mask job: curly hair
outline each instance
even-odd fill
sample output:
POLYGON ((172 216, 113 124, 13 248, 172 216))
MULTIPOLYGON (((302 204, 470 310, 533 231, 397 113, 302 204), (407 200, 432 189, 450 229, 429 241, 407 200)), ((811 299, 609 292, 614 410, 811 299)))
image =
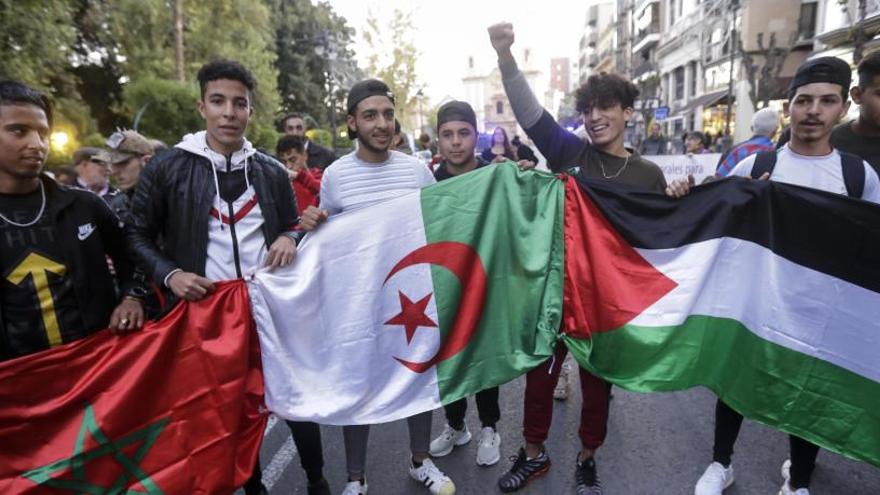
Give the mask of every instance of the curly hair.
POLYGON ((197 77, 200 87, 201 97, 204 98, 208 82, 224 79, 239 81, 248 89, 252 97, 256 86, 256 81, 251 72, 238 62, 224 59, 217 59, 202 66, 199 71, 197 77))
POLYGON ((639 96, 639 91, 634 84, 620 75, 604 72, 590 76, 587 80, 575 93, 577 113, 583 113, 592 107, 606 109, 619 104, 624 109, 633 107, 635 99, 639 96))
POLYGON ((857 71, 859 78, 859 88, 863 90, 873 83, 875 77, 880 76, 880 50, 876 50, 871 53, 862 59, 858 66, 857 71))

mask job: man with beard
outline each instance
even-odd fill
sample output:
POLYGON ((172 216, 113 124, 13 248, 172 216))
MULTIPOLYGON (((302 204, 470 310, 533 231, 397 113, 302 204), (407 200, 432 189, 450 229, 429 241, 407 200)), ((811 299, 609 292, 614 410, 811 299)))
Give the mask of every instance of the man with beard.
POLYGON ((130 293, 137 285, 132 278, 133 266, 128 256, 123 232, 116 217, 99 197, 91 193, 60 185, 42 173, 48 151, 48 138, 52 122, 52 107, 45 96, 19 82, 0 80, 0 275, 0 361, 32 353, 81 339, 108 326, 115 333, 126 333, 140 328, 143 322, 142 302, 130 293), (111 274, 106 259, 109 255, 116 269, 116 278, 111 274))
MULTIPOLYGON (((546 158, 548 166, 553 172, 561 172, 578 165, 581 176, 606 179, 670 195, 676 192, 669 188, 659 167, 624 148, 624 132, 626 124, 633 116, 635 99, 639 92, 632 83, 614 74, 594 74, 576 91, 576 108, 582 115, 591 143, 586 142, 560 126, 540 104, 530 89, 511 52, 515 34, 511 24, 501 23, 489 27, 490 42, 496 51, 506 93, 518 122, 546 158)), ((511 469, 499 479, 498 486, 504 493, 522 489, 532 479, 546 473, 550 467, 550 459, 544 447, 552 419, 554 391, 567 350, 564 345, 558 345, 554 357, 527 374, 524 407, 523 433, 525 444, 519 451, 511 469)), ((609 410, 610 384, 580 368, 582 404, 579 434, 582 446, 575 463, 576 493, 581 494, 598 494, 602 492, 593 455, 605 440, 609 410)))
MULTIPOLYGON (((790 141, 778 150, 749 156, 742 161, 731 171, 730 176, 772 180, 847 195, 880 204, 880 181, 876 172, 860 158, 854 155, 836 150, 831 143, 832 129, 848 111, 847 91, 851 81, 851 69, 845 61, 834 57, 821 57, 804 63, 798 69, 789 88, 791 135, 790 141)), ((695 490, 695 495, 719 495, 735 481, 731 460, 734 445, 744 417, 718 399, 716 404, 713 460, 698 481, 695 490)), ((790 460, 783 463, 782 470, 784 481, 779 494, 784 495, 809 495, 808 489, 819 447, 794 435, 790 435, 790 460)))
MULTIPOLYGON (((358 140, 358 149, 340 158, 326 169, 322 178, 319 208, 310 207, 302 214, 301 225, 305 231, 315 230, 329 216, 365 207, 406 194, 436 182, 430 170, 413 157, 390 149, 395 133, 395 106, 394 97, 387 85, 381 81, 372 79, 359 82, 351 88, 347 101, 347 122, 349 138, 358 140)), ((411 457, 409 471, 411 477, 426 486, 433 495, 451 495, 455 493, 455 484, 429 459, 429 448, 432 411, 427 411, 408 418, 411 457)), ((368 493, 365 470, 369 425, 343 426, 348 478, 343 495, 362 495, 368 493)))

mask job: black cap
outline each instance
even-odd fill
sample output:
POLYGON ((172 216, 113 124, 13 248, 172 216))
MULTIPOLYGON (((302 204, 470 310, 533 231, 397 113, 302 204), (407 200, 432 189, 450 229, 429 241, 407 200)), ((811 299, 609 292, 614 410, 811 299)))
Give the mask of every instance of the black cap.
POLYGON ((813 83, 831 83, 840 85, 845 90, 849 90, 852 79, 852 70, 849 64, 840 58, 834 57, 820 57, 805 62, 798 68, 788 90, 789 98, 793 97, 797 89, 802 86, 813 83))
POLYGON ((472 107, 466 102, 453 100, 442 105, 438 111, 437 118, 437 124, 438 128, 445 123, 455 121, 465 122, 471 125, 475 129, 477 128, 476 121, 476 116, 472 107))
POLYGON ((347 101, 347 113, 353 115, 356 107, 359 102, 371 96, 387 96, 394 104, 394 97, 388 86, 382 81, 374 79, 368 79, 357 83, 352 86, 348 94, 347 101))

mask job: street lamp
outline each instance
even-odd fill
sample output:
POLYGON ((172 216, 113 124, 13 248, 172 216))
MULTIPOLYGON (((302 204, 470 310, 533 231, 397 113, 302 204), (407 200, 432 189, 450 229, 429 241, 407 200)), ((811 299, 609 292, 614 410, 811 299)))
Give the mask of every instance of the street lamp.
POLYGON ((67 132, 61 131, 55 131, 50 136, 50 144, 51 148, 57 152, 63 153, 70 142, 70 137, 67 132))
POLYGON ((423 131, 424 126, 423 121, 423 99, 424 95, 421 87, 416 94, 419 104, 419 132, 420 136, 423 131))

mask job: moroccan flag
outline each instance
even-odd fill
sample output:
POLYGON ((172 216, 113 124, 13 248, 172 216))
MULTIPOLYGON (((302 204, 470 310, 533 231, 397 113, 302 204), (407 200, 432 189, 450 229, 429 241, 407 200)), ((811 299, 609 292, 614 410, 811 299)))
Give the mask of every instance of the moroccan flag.
POLYGON ((288 419, 316 421, 323 424, 369 424, 395 420, 438 407, 479 390, 507 382, 550 357, 558 335, 562 303, 563 238, 562 233, 563 182, 548 174, 520 173, 513 164, 491 166, 375 206, 337 215, 303 240, 294 264, 271 273, 259 272, 249 284, 254 315, 259 328, 266 385, 266 403, 270 410, 288 419))
POLYGON ((216 295, 199 302, 180 304, 166 318, 130 335, 116 337, 105 330, 85 339, 36 354, 0 363, 0 494, 87 493, 200 494, 231 493, 249 477, 261 443, 266 414, 261 414, 262 386, 258 346, 244 282, 218 283, 216 295))
POLYGON ((713 390, 725 403, 750 418, 794 434, 849 457, 880 465, 880 206, 812 189, 770 182, 733 179, 702 186, 680 201, 638 192, 604 181, 568 182, 566 192, 566 302, 563 328, 568 346, 582 365, 617 385, 636 391, 683 390, 700 384, 713 390))

